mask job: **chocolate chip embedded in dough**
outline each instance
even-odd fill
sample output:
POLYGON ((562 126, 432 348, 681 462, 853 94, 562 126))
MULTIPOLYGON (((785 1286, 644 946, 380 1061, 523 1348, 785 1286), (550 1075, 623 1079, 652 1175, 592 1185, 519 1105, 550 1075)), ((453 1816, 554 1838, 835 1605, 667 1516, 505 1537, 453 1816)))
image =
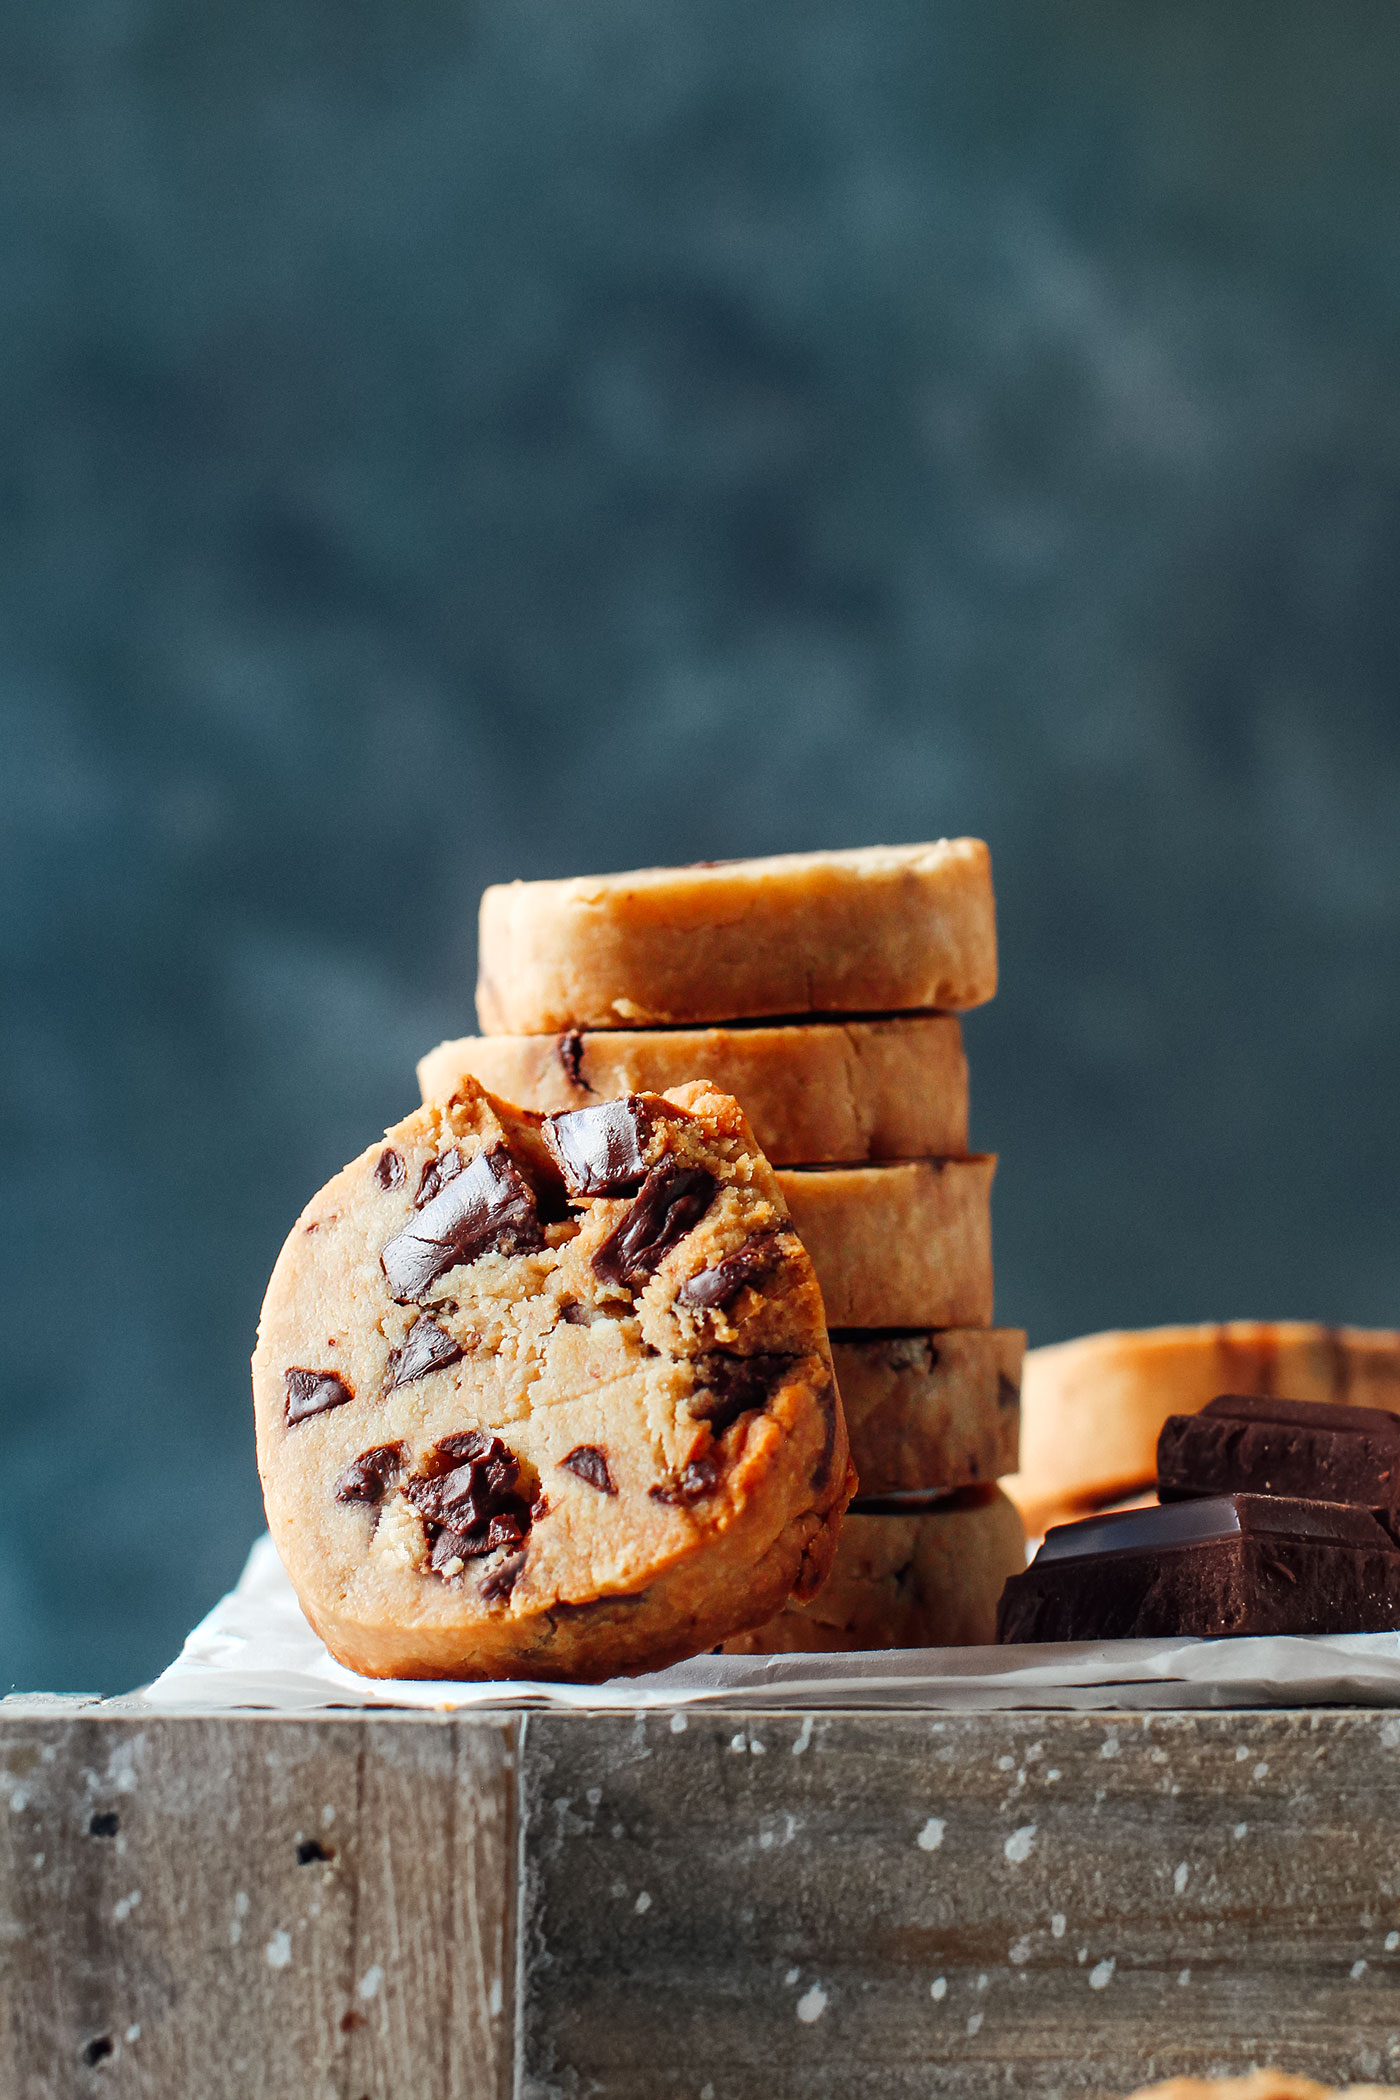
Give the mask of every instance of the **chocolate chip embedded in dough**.
POLYGON ((503 1548, 520 1547, 531 1525, 531 1510, 516 1491, 520 1464, 506 1446, 488 1432, 473 1431, 442 1438, 427 1458, 424 1470, 404 1483, 404 1494, 423 1519, 430 1541, 430 1566, 446 1578, 459 1573, 461 1564, 503 1548))
POLYGON ((617 1490, 611 1476, 605 1452, 599 1447, 583 1445, 574 1449, 558 1462, 561 1467, 570 1471, 581 1480, 607 1495, 616 1495, 617 1490))
POLYGON ((410 1328, 401 1347, 391 1353, 386 1391, 392 1391, 462 1359, 466 1352, 456 1339, 426 1313, 420 1313, 410 1328))
POLYGON ((594 1091, 583 1077, 582 1062, 584 1044, 582 1032, 575 1030, 559 1036, 556 1046, 556 1053, 560 1064, 571 1086, 590 1093, 594 1091))
POLYGON ((670 1505, 688 1506, 712 1491, 720 1476, 721 1469, 717 1461, 708 1456, 690 1461, 676 1478, 653 1485, 648 1492, 652 1498, 670 1505))
POLYGON ((332 1491, 336 1500, 343 1503, 359 1502, 378 1503, 403 1467, 407 1455, 404 1443, 394 1442, 362 1452, 344 1468, 335 1481, 332 1491))
POLYGON ((291 1426, 319 1413, 345 1404, 354 1398, 353 1389, 334 1372, 293 1367, 285 1372, 285 1422, 291 1426))
POLYGON ((745 1357, 717 1352, 695 1359, 696 1388, 686 1404, 691 1417, 707 1422, 718 1437, 743 1413, 764 1409, 775 1386, 796 1360, 787 1354, 761 1354, 745 1357))
POLYGON ((517 1552, 507 1556, 500 1564, 486 1575, 479 1587, 479 1593, 486 1602, 506 1602, 511 1595, 524 1568, 526 1556, 524 1552, 517 1552))
POLYGON ((437 1157, 424 1166, 414 1199, 414 1207, 421 1210, 435 1197, 448 1182, 460 1175, 464 1164, 459 1150, 455 1147, 448 1147, 437 1157))
POLYGON ((755 1237, 715 1264, 698 1272, 682 1283, 677 1292, 677 1302, 691 1310, 723 1310, 730 1305, 743 1287, 768 1271, 778 1261, 779 1253, 775 1234, 766 1234, 755 1237))
POLYGON ((624 1218, 593 1255, 592 1268, 601 1279, 625 1286, 640 1286, 654 1272, 668 1252, 697 1224, 708 1208, 719 1185, 716 1176, 704 1167, 684 1167, 664 1162, 649 1172, 636 1198, 624 1218))
POLYGON ((543 1243, 535 1198, 504 1144, 479 1154, 429 1200, 414 1221, 386 1244, 379 1258, 394 1297, 400 1304, 419 1300, 441 1274, 495 1250, 506 1254, 537 1250, 543 1243))
POLYGON ((404 1161, 401 1154, 394 1147, 386 1147, 381 1153, 373 1171, 375 1181, 382 1190, 388 1191, 402 1186, 406 1178, 404 1161))
POLYGON ((576 1198, 621 1195, 638 1189, 646 1175, 645 1148, 653 1121, 637 1096, 629 1096, 547 1118, 542 1129, 545 1141, 561 1169, 569 1196, 576 1198))

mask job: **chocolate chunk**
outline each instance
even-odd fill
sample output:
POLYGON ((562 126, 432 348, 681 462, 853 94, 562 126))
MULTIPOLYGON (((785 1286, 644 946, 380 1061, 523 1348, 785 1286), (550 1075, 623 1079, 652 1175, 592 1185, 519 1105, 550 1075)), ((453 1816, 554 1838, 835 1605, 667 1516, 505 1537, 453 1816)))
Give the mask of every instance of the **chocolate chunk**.
POLYGON ((710 1205, 719 1183, 706 1167, 684 1167, 664 1162, 649 1172, 631 1208, 591 1258, 593 1269, 601 1279, 625 1286, 640 1286, 653 1274, 667 1253, 697 1224, 710 1205))
POLYGON ((717 1351, 695 1359, 696 1389, 686 1403, 691 1417, 708 1422, 715 1437, 720 1436, 742 1413, 764 1409, 775 1386, 796 1359, 788 1354, 761 1354, 745 1357, 717 1351))
POLYGON ((560 1318, 566 1324, 586 1327, 593 1324, 595 1316, 592 1308, 575 1301, 567 1301, 560 1307, 560 1318))
POLYGON ((582 1032, 576 1030, 560 1035, 557 1041, 556 1052, 560 1064, 571 1086, 590 1093, 594 1091, 584 1079, 582 1071, 582 1060, 584 1044, 582 1032))
POLYGON ((594 1488, 608 1495, 615 1495, 617 1490, 611 1476, 605 1452, 600 1447, 580 1445, 559 1461, 560 1465, 594 1488))
POLYGON ((460 1573, 457 1565, 504 1548, 520 1547, 531 1525, 531 1510, 517 1490, 520 1463, 502 1442, 487 1431, 457 1433, 439 1441, 427 1459, 424 1470, 405 1483, 404 1493, 422 1517, 431 1543, 430 1564, 438 1574, 460 1573))
POLYGON ((395 1299, 402 1304, 420 1299, 439 1276, 490 1251, 513 1253, 536 1250, 543 1244, 534 1195, 503 1144, 479 1154, 428 1201, 415 1221, 384 1246, 380 1261, 395 1299))
POLYGON ((1169 1417, 1160 1434, 1157 1453, 1158 1491, 1162 1500, 1236 1492, 1296 1497, 1381 1510, 1392 1520, 1400 1506, 1400 1417, 1384 1409, 1224 1395, 1196 1415, 1169 1417))
POLYGON ((1295 1498, 1234 1493, 1097 1516, 1049 1530, 1032 1566, 1006 1583, 998 1610, 999 1642, 1347 1633, 1400 1629, 1400 1552, 1369 1510, 1295 1498))
POLYGON ((653 1485, 648 1492, 651 1497, 667 1504, 689 1506, 712 1491, 720 1476, 721 1468, 715 1458, 701 1457, 690 1462, 676 1478, 653 1485))
POLYGON ((321 1412, 346 1404, 354 1398, 353 1390, 334 1372, 293 1367, 285 1372, 285 1419, 289 1427, 321 1412))
POLYGON ((456 1339, 425 1312, 416 1318, 400 1348, 390 1354, 386 1392, 396 1389, 461 1360, 465 1352, 456 1339))
POLYGON ((386 1147, 381 1153, 374 1169, 374 1177, 380 1189, 388 1191, 402 1186, 405 1180, 405 1166, 401 1154, 393 1147, 386 1147))
POLYGON ((526 1556, 524 1552, 517 1552, 507 1556, 498 1566, 489 1572, 480 1584, 479 1593, 483 1600, 491 1603, 508 1601, 524 1568, 526 1556))
POLYGON ((778 1260, 779 1251, 775 1234, 766 1234, 755 1237, 715 1264, 698 1272, 682 1283, 677 1292, 677 1302, 689 1308, 699 1310, 726 1309, 738 1295, 741 1289, 772 1268, 778 1260))
POLYGON ((566 1189, 571 1197, 615 1196, 636 1191, 647 1174, 644 1150, 652 1127, 650 1117, 638 1096, 627 1096, 575 1111, 557 1114, 546 1119, 543 1130, 545 1141, 563 1173, 566 1189))
POLYGON ((421 1210, 436 1196, 447 1183, 461 1174, 464 1165, 460 1152, 454 1147, 450 1147, 423 1167, 413 1206, 421 1210))
POLYGON ((395 1442, 367 1450, 349 1463, 337 1477, 332 1491, 336 1500, 343 1503, 360 1502, 376 1503, 381 1501, 390 1483, 402 1469, 407 1453, 404 1443, 395 1442))

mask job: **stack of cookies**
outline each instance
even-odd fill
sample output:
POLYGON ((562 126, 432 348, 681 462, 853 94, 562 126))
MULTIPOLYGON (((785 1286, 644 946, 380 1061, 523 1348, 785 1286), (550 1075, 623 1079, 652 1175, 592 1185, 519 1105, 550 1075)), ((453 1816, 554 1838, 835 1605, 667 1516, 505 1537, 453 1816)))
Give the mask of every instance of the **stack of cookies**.
POLYGON ((981 841, 958 840, 494 887, 482 898, 478 1014, 483 1035, 441 1044, 418 1067, 424 1104, 446 1104, 470 1078, 510 1102, 550 1116, 704 1080, 738 1101, 767 1160, 820 1283, 860 1490, 842 1531, 831 1578, 814 1600, 791 1599, 769 1623, 728 1643, 736 1652, 934 1645, 990 1641, 1003 1580, 1025 1564, 1020 1517, 994 1483, 1017 1464, 1022 1334, 993 1328, 990 1195, 995 1159, 967 1152, 967 1073, 957 1013, 992 997, 997 971, 990 859, 981 841))

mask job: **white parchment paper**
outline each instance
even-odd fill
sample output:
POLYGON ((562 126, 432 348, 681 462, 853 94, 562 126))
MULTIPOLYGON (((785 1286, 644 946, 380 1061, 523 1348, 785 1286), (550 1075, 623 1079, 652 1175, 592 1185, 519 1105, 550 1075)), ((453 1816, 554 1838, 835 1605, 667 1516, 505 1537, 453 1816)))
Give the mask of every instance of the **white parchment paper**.
POLYGON ((732 1658, 706 1655, 657 1673, 590 1686, 515 1681, 486 1684, 368 1679, 338 1665, 306 1622, 269 1538, 256 1542, 238 1584, 191 1633, 179 1658, 140 1696, 164 1710, 205 1711, 242 1708, 303 1711, 332 1707, 406 1707, 437 1710, 510 1705, 599 1711, 679 1707, 984 1710, 988 1709, 1232 1707, 1335 1704, 1400 1705, 1400 1634, 1088 1643, 732 1658))

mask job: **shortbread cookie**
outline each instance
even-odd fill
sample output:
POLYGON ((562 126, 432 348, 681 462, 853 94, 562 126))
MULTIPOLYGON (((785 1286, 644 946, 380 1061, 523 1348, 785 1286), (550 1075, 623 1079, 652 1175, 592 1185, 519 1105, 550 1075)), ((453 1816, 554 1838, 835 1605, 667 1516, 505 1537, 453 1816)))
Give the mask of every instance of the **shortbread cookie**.
POLYGON ((773 1164, 837 1162, 963 1154, 967 1149, 968 1087, 960 1024, 955 1016, 919 1014, 872 1021, 668 1030, 615 1030, 547 1036, 487 1036, 442 1043, 419 1063, 418 1074, 423 1100, 446 1099, 466 1074, 522 1106, 552 1114, 629 1092, 658 1091, 701 1077, 740 1101, 759 1146, 773 1164))
POLYGON ((877 1013, 903 1009, 964 1009, 989 1001, 996 989, 996 938, 989 854, 981 840, 963 839, 900 847, 876 847, 490 887, 481 902, 477 1010, 484 1034, 531 1034, 812 1013, 877 1013))
POLYGON ((1023 1369, 1021 1471, 1005 1483, 1034 1531, 1066 1509, 1085 1509, 1155 1484, 1156 1441, 1168 1416, 1195 1412, 1223 1393, 1400 1409, 1400 1332, 1326 1327, 1305 1323, 1236 1323, 1108 1332, 1029 1351, 1023 1369))
POLYGON ((452 1101, 420 1109, 336 1177, 302 1215, 277 1263, 264 1306, 253 1370, 260 1466, 270 1529, 310 1621, 342 1663, 376 1676, 600 1678, 663 1665, 768 1617, 792 1593, 809 1595, 825 1576, 853 1478, 813 1269, 737 1104, 702 1083, 608 1103, 540 1124, 467 1080, 452 1101))
POLYGON ((948 1490, 992 1482, 1016 1468, 1019 1436, 1019 1392, 1025 1337, 1019 1330, 963 1329, 895 1334, 845 1334, 832 1336, 833 1358, 861 1495, 932 1489, 948 1490))
POLYGON ((811 1255, 822 1290, 829 1327, 847 1329, 989 1326, 994 1309, 989 1196, 996 1163, 994 1156, 976 1155, 963 1159, 903 1161, 863 1167, 779 1170, 777 1178, 797 1231, 811 1255))
POLYGON ((1138 2090, 1129 2100, 1400 2100, 1400 2088, 1367 2084, 1330 2088, 1304 2077, 1265 2068, 1237 2078, 1173 2078, 1138 2090))
POLYGON ((842 1528, 831 1575, 823 1590, 809 1602, 790 1601, 769 1623, 725 1642, 725 1651, 734 1654, 982 1645, 994 1642, 997 1604, 1007 1577, 1025 1570, 1024 1533, 1015 1507, 998 1489, 968 1489, 937 1507, 914 1514, 848 1513, 842 1528))

